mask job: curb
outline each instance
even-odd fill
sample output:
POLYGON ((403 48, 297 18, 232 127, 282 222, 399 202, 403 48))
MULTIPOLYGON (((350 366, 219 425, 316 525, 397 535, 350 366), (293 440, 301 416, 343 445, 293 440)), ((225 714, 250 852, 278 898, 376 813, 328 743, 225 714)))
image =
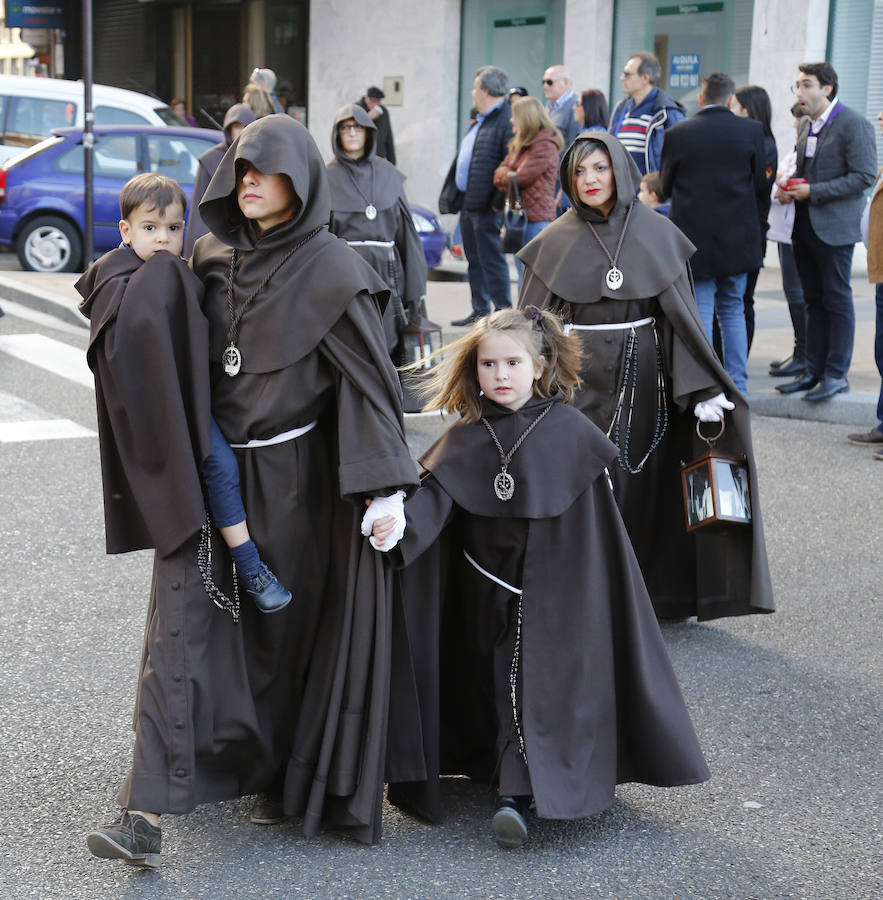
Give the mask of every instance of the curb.
MULTIPOLYGON (((783 395, 774 390, 749 391, 746 398, 752 413, 758 416, 804 420, 870 429, 875 423, 878 394, 858 391, 838 395, 829 400, 816 403, 806 402, 798 395, 783 395)), ((0 295, 7 300, 49 315, 87 331, 90 323, 77 311, 77 298, 66 299, 61 294, 32 285, 25 286, 22 281, 0 275, 0 295)), ((444 274, 434 280, 459 280, 460 273, 453 266, 444 274)), ((458 263, 465 268, 466 263, 458 263)))

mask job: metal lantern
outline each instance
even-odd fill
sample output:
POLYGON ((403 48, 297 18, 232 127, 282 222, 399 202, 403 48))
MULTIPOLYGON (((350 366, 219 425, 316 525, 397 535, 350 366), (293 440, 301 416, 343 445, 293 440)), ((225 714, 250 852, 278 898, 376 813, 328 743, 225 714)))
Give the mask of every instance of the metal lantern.
POLYGON ((718 528, 751 523, 751 504, 748 468, 743 459, 714 450, 714 445, 724 433, 725 425, 721 421, 719 433, 710 439, 701 433, 701 423, 697 421, 697 435, 709 445, 706 452, 681 467, 684 505, 687 531, 703 528, 718 528))

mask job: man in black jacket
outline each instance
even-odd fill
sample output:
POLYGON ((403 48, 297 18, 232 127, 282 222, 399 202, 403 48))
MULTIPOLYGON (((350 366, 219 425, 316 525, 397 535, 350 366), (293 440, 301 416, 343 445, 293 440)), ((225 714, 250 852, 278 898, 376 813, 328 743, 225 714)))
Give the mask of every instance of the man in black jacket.
POLYGON ((388 108, 381 103, 386 94, 378 87, 372 86, 367 89, 365 95, 356 103, 366 110, 373 121, 375 126, 375 155, 385 159, 396 166, 396 157, 393 136, 388 108))
POLYGON ((716 314, 721 329, 724 366, 743 395, 747 385, 747 334, 743 300, 748 271, 759 268, 762 262, 762 236, 758 204, 768 190, 765 175, 763 129, 759 122, 734 115, 726 105, 735 91, 733 79, 722 73, 711 74, 703 80, 699 99, 700 109, 695 116, 668 129, 662 149, 660 174, 665 195, 671 198, 670 218, 698 248, 691 260, 697 304, 706 335, 712 340, 712 323, 716 314))
POLYGON ((468 317, 452 322, 454 326, 469 325, 492 310, 511 306, 511 290, 508 264, 499 248, 499 235, 504 197, 493 185, 494 171, 506 156, 509 142, 513 136, 507 103, 508 77, 500 68, 484 65, 476 71, 472 94, 473 103, 478 111, 476 122, 462 140, 455 166, 455 184, 462 195, 460 221, 463 247, 468 263, 468 274, 472 297, 472 311, 468 317))

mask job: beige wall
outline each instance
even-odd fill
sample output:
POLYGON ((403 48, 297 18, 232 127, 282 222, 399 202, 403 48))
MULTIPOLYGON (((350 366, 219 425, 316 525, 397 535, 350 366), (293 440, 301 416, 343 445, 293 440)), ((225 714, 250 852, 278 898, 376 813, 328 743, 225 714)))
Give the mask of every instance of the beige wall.
MULTIPOLYGON (((607 96, 611 69, 613 28, 613 0, 568 0, 565 13, 564 62, 571 74, 574 90, 579 94, 582 90, 599 89, 607 96)), ((611 109, 620 98, 608 98, 611 109)))
POLYGON ((435 209, 443 178, 456 151, 457 88, 459 79, 460 0, 436 0, 432 3, 417 4, 409 0, 392 0, 366 13, 366 8, 349 0, 324 0, 312 4, 310 20, 309 117, 308 125, 323 155, 330 158, 330 130, 334 114, 340 106, 359 99, 370 84, 382 87, 384 76, 402 76, 404 85, 403 105, 389 107, 399 169, 407 176, 406 190, 410 200, 435 209))

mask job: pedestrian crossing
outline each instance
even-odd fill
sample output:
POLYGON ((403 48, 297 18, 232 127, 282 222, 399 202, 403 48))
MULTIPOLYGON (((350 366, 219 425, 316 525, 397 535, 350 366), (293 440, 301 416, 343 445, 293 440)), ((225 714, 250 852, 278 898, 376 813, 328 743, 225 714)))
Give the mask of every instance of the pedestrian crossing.
MULTIPOLYGON (((0 444, 96 437, 96 432, 66 418, 60 418, 39 406, 0 389, 0 444)), ((0 334, 0 353, 40 368, 94 391, 94 380, 85 359, 85 352, 81 349, 39 334, 0 334)))

